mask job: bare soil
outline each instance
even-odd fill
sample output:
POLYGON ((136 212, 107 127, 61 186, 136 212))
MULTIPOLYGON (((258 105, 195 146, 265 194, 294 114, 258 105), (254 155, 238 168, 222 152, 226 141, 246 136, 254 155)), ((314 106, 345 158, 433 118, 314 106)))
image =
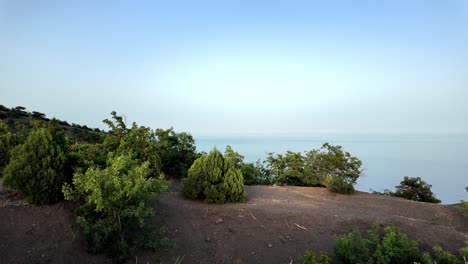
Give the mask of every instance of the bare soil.
MULTIPOLYGON (((464 241, 468 239, 468 221, 451 206, 430 204, 359 192, 352 195, 334 194, 323 188, 259 186, 246 186, 248 197, 247 203, 218 205, 189 200, 183 197, 179 191, 178 182, 174 182, 170 191, 161 195, 155 203, 154 208, 158 218, 156 224, 166 226, 168 230, 167 235, 175 244, 175 249, 164 252, 142 251, 135 252, 129 263, 174 263, 178 257, 184 263, 295 263, 309 248, 318 254, 321 250, 332 256, 333 236, 347 233, 355 229, 367 231, 375 220, 384 225, 396 225, 411 238, 418 241, 422 250, 427 250, 437 244, 453 252, 464 246, 464 241)), ((93 255, 86 252, 79 242, 72 240, 74 230, 73 215, 70 203, 60 203, 48 206, 37 207, 31 206, 21 201, 4 188, 0 192, 0 263, 111 263, 110 259, 103 255, 93 255)))

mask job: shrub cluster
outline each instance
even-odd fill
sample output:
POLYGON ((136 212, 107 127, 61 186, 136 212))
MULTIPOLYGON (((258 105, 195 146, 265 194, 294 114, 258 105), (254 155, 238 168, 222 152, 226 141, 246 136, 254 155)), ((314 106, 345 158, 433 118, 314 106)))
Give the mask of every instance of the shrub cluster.
MULTIPOLYGON (((91 252, 108 252, 118 261, 128 256, 132 248, 141 246, 154 248, 161 240, 157 239, 157 229, 152 222, 153 211, 150 204, 158 193, 166 189, 168 184, 162 178, 166 168, 168 172, 173 166, 178 166, 177 170, 172 172, 174 177, 185 175, 189 165, 196 155, 193 138, 187 133, 175 133, 172 128, 168 130, 154 130, 134 124, 128 128, 122 118, 113 111, 111 120, 104 120, 111 130, 100 134, 102 138, 99 143, 90 144, 80 143, 71 138, 66 138, 62 125, 57 119, 45 120, 43 113, 35 112, 32 115, 39 120, 31 119, 28 125, 9 119, 9 127, 0 121, 0 171, 4 178, 3 183, 24 194, 31 203, 38 204, 52 203, 61 200, 65 194, 67 200, 74 200, 78 206, 76 220, 80 227, 80 237, 91 252)), ((20 107, 7 112, 19 116, 29 115, 20 107)))
POLYGON ((203 199, 207 202, 221 203, 230 202, 243 202, 246 198, 246 194, 244 190, 243 176, 240 170, 236 167, 235 162, 227 155, 223 156, 221 152, 214 148, 208 155, 203 155, 195 161, 188 171, 188 177, 182 180, 182 191, 188 198, 195 199, 199 198, 203 199))
POLYGON ((331 261, 330 257, 325 254, 322 251, 317 259, 313 252, 308 250, 309 251, 306 251, 304 255, 301 259, 299 263, 304 264, 330 264, 331 262, 331 261))
POLYGON ((395 186, 396 190, 395 192, 391 191, 387 189, 383 192, 371 191, 375 194, 379 194, 383 195, 401 197, 410 200, 433 203, 440 203, 442 200, 437 199, 431 189, 432 186, 424 181, 419 177, 409 177, 405 176, 398 186, 395 186))
POLYGON ((425 264, 445 263, 448 264, 464 264, 464 258, 468 258, 468 246, 459 250, 460 256, 456 256, 438 246, 434 246, 432 254, 428 252, 420 253, 417 242, 409 239, 406 234, 402 233, 399 229, 393 226, 389 226, 382 229, 378 223, 374 223, 372 229, 367 232, 367 236, 363 236, 358 230, 335 238, 334 249, 334 253, 337 259, 346 264, 360 264, 371 263, 394 264, 418 263, 425 264))
POLYGON ((320 149, 312 150, 304 153, 287 151, 285 155, 269 153, 265 162, 270 173, 273 183, 288 185, 311 186, 326 186, 332 191, 342 193, 350 193, 354 192, 354 185, 361 173, 362 162, 348 152, 343 151, 342 146, 335 146, 325 143, 320 149))
POLYGON ((151 202, 155 199, 157 194, 167 189, 168 185, 163 179, 147 178, 150 173, 149 162, 140 163, 128 155, 114 156, 110 155, 105 170, 94 167, 89 168, 85 173, 75 173, 72 185, 65 183, 63 190, 66 200, 84 201, 77 211, 77 222, 81 228, 83 241, 88 249, 93 252, 107 251, 116 260, 126 257, 135 246, 153 248, 159 243, 154 233, 153 222, 153 212, 151 208, 151 202))

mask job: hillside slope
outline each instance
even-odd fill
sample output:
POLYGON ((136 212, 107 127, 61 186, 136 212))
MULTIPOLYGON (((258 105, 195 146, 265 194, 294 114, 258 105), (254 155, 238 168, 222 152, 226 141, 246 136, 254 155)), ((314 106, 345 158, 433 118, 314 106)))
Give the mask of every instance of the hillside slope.
MULTIPOLYGON (((155 210, 158 217, 158 223, 167 226, 169 236, 176 244, 175 250, 163 253, 157 253, 150 251, 140 251, 128 262, 149 263, 173 263, 177 257, 183 257, 183 263, 287 263, 296 262, 308 248, 318 253, 322 251, 332 254, 333 235, 346 233, 354 229, 367 230, 375 220, 385 225, 394 225, 400 228, 412 238, 418 241, 423 249, 428 249, 436 244, 453 251, 463 246, 468 237, 468 222, 451 206, 415 202, 393 197, 388 197, 364 193, 359 193, 349 196, 332 193, 322 188, 257 186, 245 186, 249 196, 246 204, 206 204, 200 201, 187 200, 179 193, 178 182, 174 182, 170 192, 162 194, 155 203, 155 210)), ((0 201, 0 263, 110 263, 106 256, 87 254, 79 243, 72 241, 73 224, 70 204, 64 203, 39 207, 33 207, 19 201, 4 189, 0 201)))

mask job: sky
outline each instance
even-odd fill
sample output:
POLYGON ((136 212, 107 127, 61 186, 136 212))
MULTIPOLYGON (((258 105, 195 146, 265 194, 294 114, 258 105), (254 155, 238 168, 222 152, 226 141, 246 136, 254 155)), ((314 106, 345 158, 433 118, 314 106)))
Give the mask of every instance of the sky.
POLYGON ((0 103, 8 107, 24 106, 30 111, 39 111, 63 120, 103 128, 102 120, 109 117, 114 109, 129 121, 154 128, 174 127, 176 131, 188 131, 195 135, 304 134, 317 133, 468 133, 468 1, 397 0, 389 1, 254 1, 250 0, 224 1, 44 1, 0 0, 0 103))

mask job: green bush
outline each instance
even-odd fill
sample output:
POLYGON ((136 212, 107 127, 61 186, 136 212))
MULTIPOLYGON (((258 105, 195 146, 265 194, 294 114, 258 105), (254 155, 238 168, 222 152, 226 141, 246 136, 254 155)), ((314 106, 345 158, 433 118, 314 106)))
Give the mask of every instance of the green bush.
POLYGON ((131 128, 128 128, 122 117, 117 115, 115 111, 111 112, 112 120, 106 119, 102 121, 109 126, 110 130, 108 134, 103 134, 104 139, 102 147, 105 153, 112 152, 117 155, 130 155, 141 162, 149 162, 150 175, 153 177, 159 177, 161 170, 161 160, 158 154, 156 135, 150 128, 142 126, 137 126, 137 124, 133 123, 131 128))
POLYGON ((338 191, 344 193, 352 193, 354 190, 353 186, 356 182, 361 173, 362 162, 358 159, 349 153, 344 151, 341 146, 335 146, 325 143, 321 148, 305 152, 305 156, 299 152, 287 151, 285 155, 269 153, 265 161, 267 168, 271 174, 273 183, 285 185, 314 186, 330 186, 332 191, 338 191))
POLYGON ((182 192, 189 198, 194 199, 199 198, 203 199, 207 202, 221 203, 230 202, 243 202, 247 198, 244 189, 243 177, 241 171, 237 168, 232 160, 228 157, 223 157, 222 153, 215 149, 214 149, 207 155, 203 155, 195 161, 188 171, 188 177, 182 180, 182 192))
POLYGON ((122 155, 115 157, 110 156, 106 168, 102 169, 91 167, 84 173, 76 173, 73 178, 73 185, 66 184, 62 187, 66 200, 75 200, 84 202, 77 210, 77 222, 81 228, 81 236, 87 248, 93 252, 99 252, 106 251, 120 261, 129 255, 131 249, 138 247, 155 247, 158 241, 153 226, 153 214, 151 203, 159 193, 167 189, 168 183, 161 179, 147 178, 151 171, 148 162, 140 164, 128 155, 122 155))
POLYGON ((11 152, 10 161, 4 171, 4 184, 13 188, 26 195, 28 200, 34 204, 44 204, 57 201, 62 198, 61 187, 66 180, 64 171, 67 160, 66 156, 62 148, 54 138, 50 131, 44 128, 40 128, 32 131, 29 135, 24 143, 15 147, 11 152))
POLYGON ((353 231, 347 234, 340 237, 335 238, 334 249, 334 253, 337 259, 347 264, 361 264, 368 263, 368 261, 371 257, 372 253, 370 247, 371 241, 362 237, 361 233, 357 231, 353 231))
MULTIPOLYGON (((460 205, 458 205, 457 204, 456 209, 459 211, 463 214, 465 218, 468 218, 468 201, 462 200, 460 201, 460 205)), ((465 188, 468 193, 468 187, 465 187, 465 188)))
POLYGON ((400 183, 400 185, 396 186, 396 191, 390 195, 400 197, 410 200, 433 203, 440 203, 441 201, 435 197, 431 189, 432 186, 428 184, 419 177, 409 177, 405 176, 403 180, 400 183))
POLYGON ((3 171, 6 165, 8 165, 10 158, 10 152, 12 148, 16 145, 15 134, 11 133, 9 128, 1 119, 0 121, 0 177, 2 177, 3 171))
POLYGON ((192 136, 188 133, 183 132, 177 133, 171 128, 166 130, 162 129, 156 129, 155 134, 157 141, 157 151, 161 159, 161 168, 164 174, 171 177, 182 178, 187 177, 188 170, 198 156, 196 150, 195 142, 192 136))
POLYGON ((412 263, 419 258, 419 251, 417 242, 409 239, 406 234, 400 232, 398 228, 391 226, 384 228, 384 235, 380 242, 377 246, 375 251, 373 255, 376 263, 389 264, 401 264, 412 263))
POLYGON ((307 250, 302 258, 301 257, 300 263, 303 264, 330 264, 331 262, 331 260, 325 253, 321 252, 318 259, 315 256, 313 252, 308 250, 308 252, 307 250))
POLYGON ((354 193, 355 189, 354 189, 353 185, 338 177, 331 177, 325 180, 324 179, 324 184, 329 190, 333 192, 345 194, 349 194, 354 193))
POLYGON ((271 184, 270 179, 269 173, 268 172, 261 163, 262 162, 258 161, 255 163, 243 163, 240 168, 241 171, 244 179, 244 184, 247 185, 266 185, 271 184))
POLYGON ((337 259, 348 264, 372 263, 393 264, 400 264, 412 263, 419 260, 419 251, 417 242, 411 240, 404 234, 400 232, 398 228, 391 226, 384 228, 383 232, 379 229, 378 224, 374 224, 372 229, 368 231, 368 238, 363 237, 360 232, 354 231, 348 234, 342 236, 335 239, 334 250, 337 259))

